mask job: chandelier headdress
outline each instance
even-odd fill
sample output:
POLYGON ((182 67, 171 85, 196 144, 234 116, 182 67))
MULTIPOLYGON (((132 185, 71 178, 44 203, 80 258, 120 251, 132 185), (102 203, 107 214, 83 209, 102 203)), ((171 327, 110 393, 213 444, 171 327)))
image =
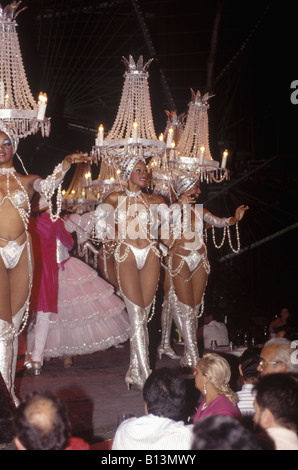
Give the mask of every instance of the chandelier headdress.
POLYGON ((17 150, 19 141, 18 137, 14 131, 14 129, 7 126, 6 126, 4 122, 0 120, 0 131, 4 132, 9 138, 12 144, 13 152, 15 154, 17 150))
POLYGON ((170 153, 169 164, 173 177, 180 175, 196 175, 201 181, 212 182, 221 182, 229 177, 229 174, 222 162, 221 168, 218 161, 213 160, 210 149, 209 142, 209 124, 208 119, 209 99, 213 96, 207 93, 202 96, 199 90, 196 94, 191 89, 192 97, 187 115, 185 127, 174 152, 170 153))
POLYGON ((123 58, 126 69, 122 94, 118 110, 113 126, 104 139, 103 126, 99 127, 98 133, 93 151, 94 157, 100 161, 103 167, 107 166, 113 169, 114 173, 113 177, 116 183, 121 182, 121 162, 132 160, 136 161, 157 157, 165 152, 165 143, 156 137, 152 113, 150 95, 148 81, 148 68, 153 59, 150 60, 144 64, 142 55, 136 63, 130 55, 129 60, 123 58))
POLYGON ((152 184, 154 193, 158 194, 169 199, 172 203, 173 188, 170 171, 168 163, 169 158, 173 156, 175 147, 179 141, 184 129, 185 121, 185 113, 177 115, 176 111, 172 111, 164 110, 168 118, 164 132, 158 139, 166 141, 166 150, 163 155, 153 158, 150 164, 152 171, 152 184))
POLYGON ((174 180, 174 190, 178 197, 179 196, 184 193, 190 189, 195 185, 198 180, 197 176, 177 176, 174 180))
POLYGON ((120 169, 122 178, 125 183, 129 180, 134 167, 140 161, 146 163, 146 160, 141 156, 137 155, 132 157, 128 155, 122 159, 120 163, 120 169))
POLYGON ((19 13, 25 9, 17 11, 21 1, 17 2, 15 1, 3 8, 0 3, 0 119, 5 127, 10 131, 10 138, 12 134, 16 142, 19 138, 23 138, 36 133, 40 128, 43 136, 48 136, 50 131, 50 120, 45 117, 47 101, 46 95, 41 92, 38 102, 35 101, 30 89, 24 67, 16 28, 17 28, 16 19, 19 13))

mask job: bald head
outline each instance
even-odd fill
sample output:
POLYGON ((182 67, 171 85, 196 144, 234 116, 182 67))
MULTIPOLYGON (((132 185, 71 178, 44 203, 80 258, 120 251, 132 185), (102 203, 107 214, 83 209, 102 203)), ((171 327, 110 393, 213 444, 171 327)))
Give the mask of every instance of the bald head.
POLYGON ((67 410, 64 404, 56 397, 49 393, 34 393, 27 398, 25 402, 20 405, 16 412, 15 421, 15 436, 25 450, 62 450, 67 447, 70 436, 70 428, 67 410))
POLYGON ((55 423, 57 411, 57 406, 53 401, 48 398, 38 395, 34 395, 29 402, 25 410, 24 415, 26 419, 29 424, 37 429, 42 433, 45 434, 53 431, 55 423))

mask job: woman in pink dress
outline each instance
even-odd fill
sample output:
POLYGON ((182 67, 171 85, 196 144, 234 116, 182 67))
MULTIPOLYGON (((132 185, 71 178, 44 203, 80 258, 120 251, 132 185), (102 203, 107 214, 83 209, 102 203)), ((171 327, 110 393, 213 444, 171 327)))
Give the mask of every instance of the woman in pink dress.
POLYGON ((204 397, 193 419, 193 423, 208 416, 215 415, 223 415, 241 420, 241 414, 237 405, 238 399, 237 394, 230 388, 229 383, 231 376, 231 371, 228 362, 220 355, 213 353, 208 353, 203 355, 202 359, 198 363, 194 373, 195 379, 195 387, 202 393, 204 397))
POLYGON ((54 224, 50 219, 45 207, 39 206, 44 210, 33 218, 29 226, 32 235, 34 252, 37 259, 36 273, 31 300, 32 309, 37 313, 35 325, 29 329, 27 337, 28 349, 31 353, 32 362, 28 362, 37 376, 40 374, 44 359, 54 357, 72 358, 72 356, 88 354, 101 350, 105 350, 124 342, 129 339, 129 322, 124 303, 114 292, 114 287, 98 276, 97 272, 87 264, 69 254, 74 244, 71 234, 66 230, 63 220, 59 218, 54 224), (44 323, 40 329, 39 323, 44 323))

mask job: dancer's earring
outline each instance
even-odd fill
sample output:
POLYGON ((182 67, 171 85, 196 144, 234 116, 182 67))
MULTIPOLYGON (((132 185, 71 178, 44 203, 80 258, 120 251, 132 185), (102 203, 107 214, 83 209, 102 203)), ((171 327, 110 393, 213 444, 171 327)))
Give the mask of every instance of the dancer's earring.
POLYGON ((207 394, 207 390, 205 382, 203 385, 203 392, 205 396, 207 394))

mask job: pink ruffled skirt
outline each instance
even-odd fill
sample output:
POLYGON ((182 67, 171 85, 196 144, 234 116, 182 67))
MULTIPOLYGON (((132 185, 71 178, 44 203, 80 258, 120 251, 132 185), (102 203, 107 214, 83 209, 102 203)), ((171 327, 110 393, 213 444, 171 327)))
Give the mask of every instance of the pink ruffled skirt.
POLYGON ((71 257, 59 271, 58 314, 51 315, 49 332, 44 353, 44 358, 71 356, 89 354, 118 345, 129 339, 130 325, 124 302, 114 293, 114 287, 98 276, 97 272, 87 264, 77 258, 71 257))

